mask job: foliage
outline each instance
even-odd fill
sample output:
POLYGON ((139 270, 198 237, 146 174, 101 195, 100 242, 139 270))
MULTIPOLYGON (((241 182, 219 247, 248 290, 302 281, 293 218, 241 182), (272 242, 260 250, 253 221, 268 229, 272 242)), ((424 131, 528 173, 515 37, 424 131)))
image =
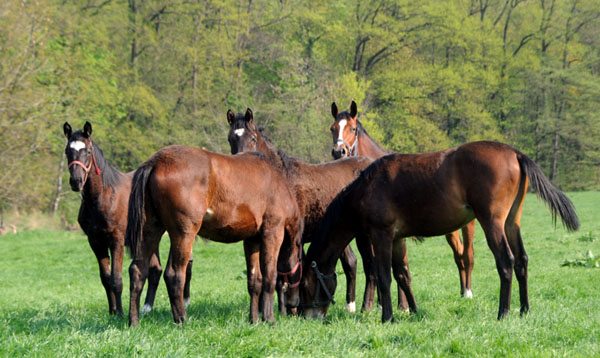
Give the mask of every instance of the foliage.
POLYGON ((226 111, 253 108, 256 121, 282 150, 312 162, 330 160, 329 109, 333 100, 344 109, 355 99, 363 125, 386 149, 407 152, 426 152, 481 139, 504 141, 532 157, 555 184, 566 190, 600 189, 600 9, 595 0, 539 1, 511 0, 427 0, 307 1, 121 0, 29 1, 5 0, 0 7, 0 211, 41 209, 71 220, 78 199, 59 183, 69 175, 64 162, 62 125, 66 120, 79 129, 87 119, 94 125, 94 138, 114 165, 125 172, 134 169, 157 149, 170 144, 201 146, 214 151, 228 153, 226 111))
POLYGON ((581 267, 594 268, 600 268, 600 256, 594 256, 593 251, 589 251, 584 255, 580 255, 580 257, 576 259, 568 260, 564 261, 561 266, 581 267))

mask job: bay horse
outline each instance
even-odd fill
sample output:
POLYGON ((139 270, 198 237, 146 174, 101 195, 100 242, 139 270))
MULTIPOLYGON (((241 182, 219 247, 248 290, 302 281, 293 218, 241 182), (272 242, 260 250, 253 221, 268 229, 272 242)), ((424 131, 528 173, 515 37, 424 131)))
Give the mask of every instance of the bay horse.
MULTIPOLYGON (((349 158, 344 160, 318 164, 307 163, 297 158, 290 157, 275 148, 271 142, 257 128, 254 123, 252 110, 248 107, 244 115, 239 112, 236 116, 230 109, 227 113, 227 119, 230 126, 228 140, 232 154, 244 152, 255 151, 262 153, 284 172, 286 178, 294 194, 304 221, 304 232, 302 236, 302 243, 311 242, 315 230, 331 200, 347 185, 358 176, 361 171, 371 164, 372 160, 364 157, 349 158)), ((350 312, 356 311, 355 294, 357 260, 350 246, 345 246, 340 258, 346 278, 346 309, 350 312)), ((364 248, 365 241, 360 238, 356 241, 360 250, 364 248)), ((373 274, 367 271, 368 280, 374 283, 376 279, 373 274)))
MULTIPOLYGON (((509 314, 513 267, 519 284, 521 316, 529 311, 527 280, 527 257, 520 232, 520 222, 523 204, 529 182, 538 195, 549 206, 555 223, 557 214, 567 229, 573 231, 578 229, 579 223, 573 204, 565 194, 551 184, 537 165, 529 157, 505 144, 484 141, 470 143, 442 151, 424 154, 390 154, 377 160, 331 202, 306 255, 303 279, 300 292, 302 302, 308 306, 302 312, 309 317, 324 317, 336 287, 335 262, 345 246, 357 235, 366 235, 373 245, 377 268, 378 285, 382 300, 382 321, 393 319, 392 305, 390 295, 390 265, 397 254, 393 249, 393 241, 410 236, 437 236, 457 229, 476 218, 481 224, 489 246, 494 255, 500 280, 499 320, 509 314)), ((406 287, 410 293, 407 297, 412 310, 417 308, 410 287, 406 287)))
MULTIPOLYGON (((64 134, 68 140, 65 150, 70 174, 70 185, 72 190, 81 193, 81 204, 78 217, 79 224, 86 235, 99 264, 101 282, 105 289, 109 305, 109 313, 122 315, 122 268, 124 249, 124 240, 127 221, 127 209, 133 172, 123 173, 112 166, 104 156, 103 152, 92 140, 92 126, 89 122, 85 123, 83 130, 73 131, 69 123, 65 122, 63 126, 64 134)), ((162 271, 157 251, 151 258, 149 282, 144 308, 144 312, 150 311, 153 305, 157 288, 162 271)), ((186 298, 189 302, 189 281, 186 285, 186 298)), ((191 270, 191 262, 188 270, 191 270)))
MULTIPOLYGON (((276 282, 277 271, 289 272, 300 262, 302 222, 296 202, 282 174, 263 156, 256 154, 226 155, 195 148, 182 146, 168 146, 157 152, 137 169, 133 178, 128 212, 129 216, 125 244, 130 250, 133 260, 129 268, 130 278, 130 304, 129 325, 138 325, 139 296, 143 287, 152 253, 157 251, 161 236, 167 230, 171 243, 170 252, 164 275, 175 323, 184 323, 186 316, 182 293, 186 279, 186 268, 196 234, 217 242, 230 243, 243 241, 247 271, 247 285, 250 298, 250 322, 257 323, 259 318, 259 295, 262 296, 262 319, 273 323, 273 293, 276 282)), ((287 301, 297 305, 298 288, 287 290, 287 301)))
MULTIPOLYGON (((349 111, 339 112, 334 101, 331 106, 331 111, 334 121, 330 128, 334 144, 331 155, 336 159, 355 155, 364 156, 376 159, 392 153, 379 145, 368 133, 357 118, 357 105, 353 100, 349 111)), ((473 239, 475 227, 475 219, 462 227, 463 240, 461 240, 458 230, 452 232, 445 235, 447 241, 453 251, 455 262, 459 272, 461 296, 469 299, 473 297, 471 281, 472 270, 474 265, 473 239)), ((408 259, 406 247, 406 240, 395 240, 395 249, 403 259, 403 263, 397 263, 393 266, 395 272, 398 264, 405 265, 408 270, 408 259)), ((398 283, 398 307, 404 310, 409 310, 405 294, 398 283)), ((367 289, 374 290, 372 285, 367 289)), ((401 277, 396 277, 397 281, 401 277)))

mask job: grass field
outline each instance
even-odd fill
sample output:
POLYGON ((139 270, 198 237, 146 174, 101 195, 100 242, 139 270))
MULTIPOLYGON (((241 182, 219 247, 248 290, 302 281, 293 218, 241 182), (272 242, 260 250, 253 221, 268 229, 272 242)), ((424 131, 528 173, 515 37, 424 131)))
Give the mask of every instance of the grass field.
MULTIPOLYGON (((582 224, 579 232, 568 234, 560 225, 554 230, 549 212, 534 195, 528 195, 522 221, 522 232, 529 259, 529 280, 531 313, 523 318, 519 318, 518 287, 514 278, 511 317, 497 322, 499 281, 494 262, 479 225, 475 234, 475 266, 473 274, 473 301, 459 298, 459 282, 451 251, 443 238, 429 238, 422 244, 409 243, 410 264, 419 312, 414 315, 395 312, 395 323, 380 324, 381 311, 351 314, 344 311, 345 278, 339 265, 336 299, 339 303, 331 308, 326 322, 277 315, 275 324, 250 325, 247 321, 249 299, 247 295, 242 244, 195 243, 191 304, 188 309, 188 321, 182 328, 173 324, 164 282, 160 284, 154 311, 142 317, 139 328, 128 329, 127 318, 108 317, 107 301, 99 279, 96 262, 83 233, 36 230, 0 236, 0 356, 32 356, 71 357, 122 356, 292 357, 305 356, 354 357, 438 356, 547 357, 600 357, 600 268, 562 267, 564 261, 583 257, 589 250, 600 255, 600 192, 571 193, 582 224)), ((123 307, 129 304, 127 268, 130 261, 125 258, 123 307)), ((160 255, 166 263, 169 242, 164 239, 160 255)), ((357 296, 362 297, 364 281, 361 270, 357 296)))

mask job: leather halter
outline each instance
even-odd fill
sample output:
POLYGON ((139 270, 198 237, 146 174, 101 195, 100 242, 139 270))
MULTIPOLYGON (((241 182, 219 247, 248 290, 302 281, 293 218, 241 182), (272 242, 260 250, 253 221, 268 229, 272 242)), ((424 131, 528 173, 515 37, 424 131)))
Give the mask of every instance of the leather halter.
POLYGON ((355 141, 354 142, 352 146, 351 146, 344 140, 340 138, 336 139, 334 145, 338 145, 338 143, 342 143, 348 150, 348 156, 356 156, 357 154, 357 147, 359 135, 359 127, 356 127, 355 141))
POLYGON ((314 270, 317 277, 318 282, 314 297, 315 299, 311 304, 302 304, 302 307, 315 308, 325 307, 330 304, 335 304, 335 300, 334 300, 332 295, 329 290, 325 284, 324 279, 332 280, 336 280, 336 276, 335 272, 330 275, 325 275, 320 272, 315 261, 312 261, 311 266, 314 270), (315 301, 319 295, 321 287, 325 293, 327 297, 327 301, 315 301))
POLYGON ((278 276, 281 276, 284 283, 287 283, 289 288, 293 288, 297 287, 300 283, 302 278, 302 261, 303 260, 299 259, 294 267, 288 272, 279 272, 278 270, 278 276), (300 274, 298 280, 296 283, 290 283, 290 277, 294 275, 298 270, 299 269, 300 274))
POLYGON ((93 147, 91 140, 90 141, 90 148, 92 149, 91 154, 91 159, 89 164, 87 167, 83 162, 76 160, 72 161, 68 164, 68 168, 70 168, 74 165, 78 165, 82 167, 86 173, 84 179, 83 186, 86 182, 90 171, 91 171, 92 165, 94 165, 96 169, 96 174, 100 176, 101 172, 95 160, 94 152, 93 147))

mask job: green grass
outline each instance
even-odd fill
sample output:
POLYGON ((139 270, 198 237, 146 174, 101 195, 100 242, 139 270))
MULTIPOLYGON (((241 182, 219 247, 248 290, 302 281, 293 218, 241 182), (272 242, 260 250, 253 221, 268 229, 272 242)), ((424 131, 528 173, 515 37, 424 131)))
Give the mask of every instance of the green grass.
MULTIPOLYGON (((247 321, 249 299, 246 290, 242 244, 229 245, 197 241, 194 248, 194 275, 192 281, 192 302, 188 310, 189 320, 182 328, 173 324, 164 282, 160 284, 154 311, 142 317, 139 328, 127 328, 127 319, 108 316, 107 302, 98 275, 97 264, 84 235, 80 233, 40 230, 0 236, 0 356, 94 357, 99 356, 166 356, 289 357, 306 356, 357 357, 408 356, 577 357, 600 356, 600 270, 593 268, 560 266, 567 260, 577 259, 588 252, 600 253, 600 240, 588 239, 600 237, 600 192, 571 193, 582 224, 579 232, 569 234, 560 227, 553 229, 549 212, 534 195, 528 195, 522 221, 522 232, 529 257, 529 281, 531 313, 523 318, 519 318, 518 287, 514 279, 511 317, 497 322, 499 281, 494 262, 479 225, 475 234, 475 266, 473 274, 474 300, 459 298, 459 280, 450 249, 443 238, 429 238, 422 244, 409 244, 410 265, 419 312, 413 315, 396 312, 394 324, 380 324, 380 311, 350 314, 344 311, 345 279, 338 266, 339 282, 336 299, 339 303, 332 307, 325 323, 294 317, 277 316, 275 324, 249 325, 247 321)), ((128 306, 128 276, 124 269, 124 306, 128 306)), ((163 240, 161 255, 166 263, 168 240, 163 240)), ((364 279, 360 271, 358 297, 362 296, 364 279)))

